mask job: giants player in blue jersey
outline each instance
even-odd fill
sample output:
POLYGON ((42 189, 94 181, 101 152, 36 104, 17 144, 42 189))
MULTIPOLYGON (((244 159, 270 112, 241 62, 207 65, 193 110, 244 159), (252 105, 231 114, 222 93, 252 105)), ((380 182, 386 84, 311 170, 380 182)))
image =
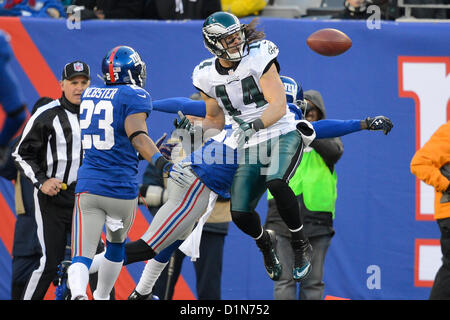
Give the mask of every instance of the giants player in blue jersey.
POLYGON ((25 103, 16 78, 9 64, 10 59, 13 55, 9 42, 9 35, 0 30, 0 73, 2 76, 2 83, 0 87, 0 103, 3 107, 6 117, 0 132, 0 166, 8 157, 8 144, 26 120, 27 116, 25 103))
POLYGON ((109 295, 120 272, 123 260, 124 243, 135 216, 137 207, 138 185, 137 177, 138 171, 138 152, 146 160, 153 163, 161 172, 168 171, 171 165, 161 154, 147 133, 146 119, 152 110, 150 95, 144 88, 146 76, 145 64, 135 50, 126 46, 118 46, 108 52, 102 62, 102 70, 105 86, 87 88, 82 95, 80 110, 80 126, 84 157, 79 171, 76 189, 75 210, 72 227, 72 263, 68 272, 68 279, 73 299, 87 299, 86 290, 89 277, 88 271, 96 250, 102 230, 106 224, 107 249, 99 270, 97 289, 93 293, 94 299, 99 300, 109 299, 109 295))

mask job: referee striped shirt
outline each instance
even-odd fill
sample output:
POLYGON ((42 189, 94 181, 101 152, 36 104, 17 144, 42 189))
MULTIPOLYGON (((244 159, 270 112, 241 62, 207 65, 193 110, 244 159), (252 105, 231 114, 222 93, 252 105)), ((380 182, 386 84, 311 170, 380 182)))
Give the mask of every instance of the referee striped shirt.
POLYGON ((76 181, 78 168, 81 166, 82 151, 80 138, 81 134, 79 122, 79 107, 70 103, 63 97, 38 108, 30 118, 25 126, 19 141, 12 154, 20 170, 24 174, 30 179, 35 186, 39 189, 46 180, 50 178, 56 178, 69 185, 76 181))

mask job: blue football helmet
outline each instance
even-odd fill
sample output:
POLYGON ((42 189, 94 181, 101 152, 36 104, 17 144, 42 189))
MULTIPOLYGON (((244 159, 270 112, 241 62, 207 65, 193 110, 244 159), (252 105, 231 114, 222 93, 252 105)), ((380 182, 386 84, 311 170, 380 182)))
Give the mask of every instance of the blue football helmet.
POLYGON ((307 108, 307 103, 304 98, 302 86, 293 79, 289 77, 280 75, 281 80, 284 86, 286 95, 286 99, 288 103, 296 104, 296 107, 289 107, 291 111, 293 111, 300 119, 304 118, 307 108))
POLYGON ((304 99, 302 86, 298 84, 295 80, 289 77, 285 76, 280 76, 281 80, 283 83, 285 89, 286 97, 288 103, 293 103, 297 104, 297 101, 303 101, 304 99))
POLYGON ((104 58, 102 62, 102 72, 104 80, 107 85, 124 84, 131 84, 143 87, 145 86, 146 74, 146 65, 136 50, 128 46, 117 46, 109 51, 104 58))

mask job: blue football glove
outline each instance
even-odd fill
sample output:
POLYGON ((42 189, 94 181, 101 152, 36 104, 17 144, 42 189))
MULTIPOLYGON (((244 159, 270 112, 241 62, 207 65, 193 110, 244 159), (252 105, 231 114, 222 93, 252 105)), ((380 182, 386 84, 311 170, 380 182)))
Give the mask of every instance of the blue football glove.
POLYGON ((381 130, 383 131, 385 135, 387 135, 393 127, 393 124, 390 119, 384 116, 377 116, 373 118, 368 117, 365 120, 367 126, 367 130, 381 130))

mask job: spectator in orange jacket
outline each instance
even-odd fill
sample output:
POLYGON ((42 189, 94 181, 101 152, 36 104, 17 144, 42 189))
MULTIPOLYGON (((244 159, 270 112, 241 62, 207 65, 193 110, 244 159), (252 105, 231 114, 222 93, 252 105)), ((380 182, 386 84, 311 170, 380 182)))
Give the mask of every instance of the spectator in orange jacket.
POLYGON ((450 299, 450 179, 450 121, 438 128, 438 129, 424 145, 414 155, 411 162, 411 172, 419 179, 435 188, 435 211, 434 216, 438 224, 441 234, 442 265, 436 275, 429 299, 450 299))

